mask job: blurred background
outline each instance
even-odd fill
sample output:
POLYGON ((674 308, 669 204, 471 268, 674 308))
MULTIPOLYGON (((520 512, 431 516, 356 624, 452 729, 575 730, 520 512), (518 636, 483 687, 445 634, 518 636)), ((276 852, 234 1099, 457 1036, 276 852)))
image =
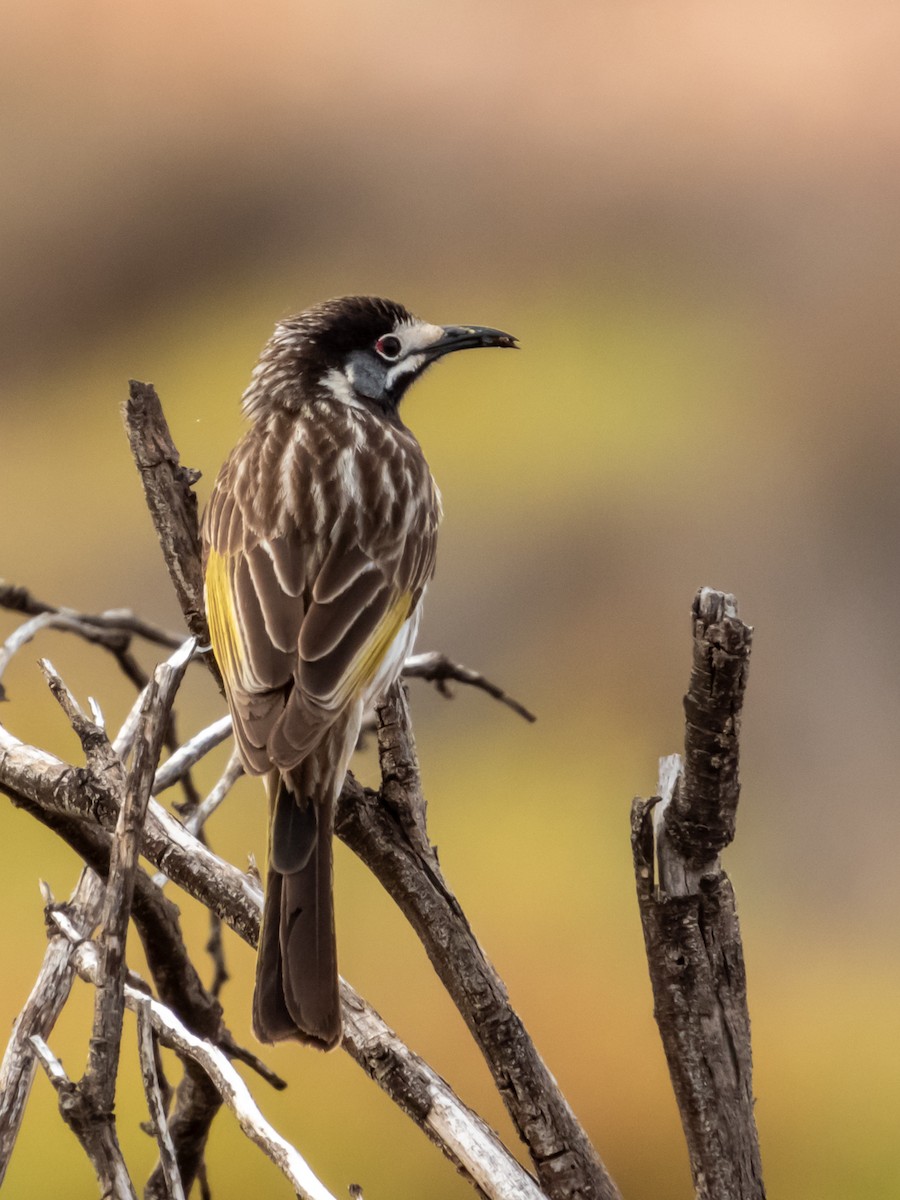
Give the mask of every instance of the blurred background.
MULTIPOLYGON (((205 0, 58 0, 52 5, 6 4, 0 60, 0 350, 2 354, 0 574, 49 601, 92 611, 123 605, 176 629, 181 623, 120 426, 129 376, 157 384, 185 464, 202 469, 201 499, 241 428, 238 398, 276 318, 348 291, 390 295, 430 321, 494 324, 520 336, 520 354, 458 356, 427 377, 405 405, 444 493, 446 521, 419 648, 440 649, 487 673, 540 715, 532 727, 476 692, 445 702, 418 683, 411 694, 432 829, 448 877, 539 1047, 628 1199, 683 1200, 692 1194, 685 1152, 654 1022, 630 865, 628 803, 655 790, 657 756, 680 748, 693 593, 700 584, 732 590, 756 632, 743 736, 743 794, 736 841, 724 860, 737 889, 749 977, 758 1119, 769 1194, 798 1200, 890 1196, 900 1189, 897 806, 900 639, 897 628, 900 425, 900 74, 900 9, 885 0, 712 3, 462 0, 450 7, 404 0, 223 4, 205 0)), ((265 1056, 291 1083, 281 1096, 253 1081, 263 1109, 338 1195, 359 1182, 367 1198, 471 1195, 438 1153, 347 1058, 285 1046, 265 1056)), ((338 932, 343 974, 507 1138, 511 1131, 484 1067, 413 936, 356 859, 337 848, 338 932)), ((44 948, 39 878, 64 898, 78 877, 75 856, 5 802, 0 808, 6 936, 0 1019, 7 1029, 32 985, 44 948)), ((96 697, 114 729, 133 697, 104 655, 49 633, 14 659, 0 718, 14 732, 76 762, 81 752, 39 676, 36 657, 48 654, 80 698, 96 697)), ((41 1075, 7 1181, 10 1196, 95 1196, 96 1184, 41 1075)), ((208 1162, 216 1199, 288 1190, 223 1113, 216 1122, 208 1162)), ((261 788, 245 780, 208 829, 213 847, 242 866, 265 847, 261 788)), ((118 1129, 138 1180, 152 1167, 129 1021, 118 1129)), ((253 954, 228 934, 227 1020, 247 1043, 253 954)), ((90 996, 81 985, 50 1043, 76 1077, 86 1057, 90 996)), ((211 682, 198 670, 180 703, 186 733, 223 711, 211 682)), ((188 936, 202 957, 205 916, 181 896, 188 936)), ((203 789, 216 780, 222 754, 197 773, 203 789)))

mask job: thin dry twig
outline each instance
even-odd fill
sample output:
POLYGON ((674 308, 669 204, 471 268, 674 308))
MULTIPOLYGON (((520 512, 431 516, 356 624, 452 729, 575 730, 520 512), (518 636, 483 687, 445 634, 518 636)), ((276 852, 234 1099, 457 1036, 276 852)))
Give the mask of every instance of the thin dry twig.
MULTIPOLYGON (((35 1053, 31 1038, 36 1036, 45 1041, 49 1037, 68 998, 75 973, 71 962, 72 942, 59 934, 50 939, 35 983, 25 1005, 16 1020, 0 1068, 0 1188, 3 1182, 22 1122, 35 1071, 35 1053)), ((93 871, 85 869, 66 907, 78 938, 89 937, 100 917, 103 894, 103 883, 93 871)))
POLYGON ((182 779, 185 774, 209 752, 228 738, 232 730, 232 723, 230 715, 218 719, 209 726, 200 731, 177 749, 157 770, 152 789, 152 795, 156 796, 182 779))
POLYGON ((70 1088, 73 1086, 59 1059, 53 1054, 45 1040, 38 1034, 33 1034, 31 1037, 32 1051, 46 1072, 52 1084, 58 1090, 62 1087, 70 1088))
POLYGON ((402 673, 404 678, 415 678, 435 683, 440 694, 451 699, 453 694, 449 686, 452 681, 479 689, 509 708, 528 722, 536 722, 536 716, 497 685, 493 683, 482 674, 453 661, 445 654, 438 652, 426 652, 408 656, 405 662, 402 673))
POLYGON ((127 609, 110 609, 98 614, 85 613, 65 606, 58 606, 36 598, 28 588, 12 584, 0 578, 0 608, 33 616, 44 614, 63 615, 79 623, 114 633, 126 633, 170 649, 176 649, 184 640, 183 635, 165 629, 147 620, 127 609))
MULTIPOLYGON (((112 1122, 89 1120, 84 1111, 83 1096, 78 1085, 72 1082, 47 1044, 39 1035, 33 1035, 30 1040, 37 1059, 44 1068, 57 1093, 59 1109, 63 1118, 75 1134, 91 1162, 101 1186, 103 1197, 109 1200, 138 1200, 120 1149, 112 1122)), ((77 948, 72 957, 77 957, 77 948)))
POLYGON ((184 823, 187 830, 195 836, 199 836, 209 819, 222 803, 237 781, 243 776, 244 772, 239 753, 235 747, 220 778, 208 794, 192 813, 185 817, 184 823))
POLYGON ((165 1101, 163 1097, 157 1066, 157 1058, 148 1000, 136 1006, 138 1046, 142 1077, 150 1116, 150 1124, 158 1145, 160 1166, 170 1200, 185 1200, 185 1193, 178 1167, 176 1150, 168 1123, 165 1101))
POLYGON ((140 689, 147 683, 147 676, 132 652, 133 639, 137 637, 172 649, 182 642, 183 638, 146 621, 127 610, 111 610, 98 614, 87 614, 74 609, 53 605, 35 598, 28 589, 0 580, 0 607, 32 617, 18 626, 0 647, 0 700, 5 698, 2 678, 13 657, 42 631, 50 628, 74 634, 89 642, 100 646, 112 654, 127 677, 140 689))
POLYGON ((154 772, 157 764, 172 703, 189 661, 193 647, 189 644, 177 650, 170 661, 159 666, 147 691, 132 769, 129 774, 116 826, 98 942, 101 970, 88 1065, 82 1086, 98 1116, 112 1118, 122 1021, 126 939, 142 832, 154 772))

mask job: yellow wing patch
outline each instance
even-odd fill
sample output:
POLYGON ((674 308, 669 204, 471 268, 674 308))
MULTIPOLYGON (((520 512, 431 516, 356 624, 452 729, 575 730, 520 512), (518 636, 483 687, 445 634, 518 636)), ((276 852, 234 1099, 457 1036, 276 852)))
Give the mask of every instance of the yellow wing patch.
POLYGON ((229 558, 210 548, 205 575, 206 609, 212 647, 219 666, 229 686, 240 678, 243 661, 243 654, 230 579, 229 558))
MULTIPOLYGON (((240 685, 244 672, 245 658, 239 623, 231 583, 231 557, 210 549, 206 566, 205 583, 206 607, 212 648, 229 688, 240 685)), ((409 616, 412 605, 412 592, 406 591, 398 596, 373 630, 371 635, 349 667, 331 703, 342 705, 352 697, 360 695, 375 678, 391 645, 409 616)))
POLYGON ((398 596, 376 627, 349 670, 340 691, 340 703, 351 697, 359 695, 375 678, 391 645, 409 616, 412 599, 411 592, 405 592, 398 596))

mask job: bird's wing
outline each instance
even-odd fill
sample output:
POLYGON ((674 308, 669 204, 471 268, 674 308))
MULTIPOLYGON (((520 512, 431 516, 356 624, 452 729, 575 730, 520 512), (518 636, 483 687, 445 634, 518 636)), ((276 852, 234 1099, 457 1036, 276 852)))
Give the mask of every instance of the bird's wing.
POLYGON ((260 774, 272 766, 291 767, 306 755, 349 702, 362 694, 374 678, 389 648, 414 609, 433 570, 439 510, 436 503, 422 507, 419 522, 394 530, 370 527, 369 536, 354 512, 346 512, 335 526, 327 554, 306 542, 299 527, 267 540, 255 530, 225 473, 215 488, 203 519, 206 599, 212 645, 226 683, 238 743, 247 768, 260 774))
POLYGON ((391 546, 364 547, 358 529, 351 527, 335 541, 317 573, 300 630, 293 687, 267 745, 273 762, 286 768, 301 760, 318 740, 323 727, 329 726, 348 705, 362 696, 375 679, 390 648, 415 609, 433 571, 437 517, 426 510, 422 519, 391 546))
POLYGON ((286 688, 292 684, 298 644, 308 590, 308 558, 299 537, 280 536, 267 542, 252 533, 225 469, 211 497, 203 518, 205 600, 212 647, 224 679, 237 742, 247 769, 260 774, 272 767, 266 749, 268 735, 284 708, 286 688))

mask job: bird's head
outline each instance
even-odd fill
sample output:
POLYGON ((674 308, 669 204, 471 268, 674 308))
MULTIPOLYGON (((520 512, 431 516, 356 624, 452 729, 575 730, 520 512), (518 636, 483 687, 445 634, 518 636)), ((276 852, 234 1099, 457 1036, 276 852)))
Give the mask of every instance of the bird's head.
POLYGON ((261 356, 243 400, 244 413, 254 418, 277 407, 295 411, 303 401, 319 396, 330 397, 352 406, 371 408, 387 415, 394 414, 409 385, 440 357, 453 351, 481 347, 516 347, 516 338, 499 330, 478 326, 438 326, 419 320, 398 303, 373 297, 351 296, 327 301, 280 322, 261 356))

